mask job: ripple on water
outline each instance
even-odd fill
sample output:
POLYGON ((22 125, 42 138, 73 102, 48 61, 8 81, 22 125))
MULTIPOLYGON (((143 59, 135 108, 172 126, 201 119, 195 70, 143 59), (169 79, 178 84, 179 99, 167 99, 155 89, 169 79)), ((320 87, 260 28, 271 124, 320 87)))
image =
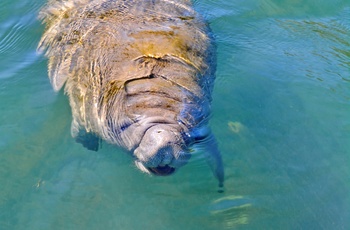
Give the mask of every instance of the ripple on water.
POLYGON ((230 195, 218 199, 212 202, 210 210, 213 217, 215 218, 224 219, 224 228, 231 229, 240 225, 245 225, 249 223, 249 211, 252 206, 252 200, 249 199, 242 196, 230 195))
POLYGON ((0 13, 2 16, 0 22, 0 56, 7 57, 0 62, 0 79, 8 78, 13 76, 22 69, 34 63, 38 59, 38 55, 36 53, 36 47, 40 35, 39 22, 37 19, 37 13, 42 4, 39 2, 34 2, 24 1, 17 4, 12 4, 5 7, 0 7, 0 13), (6 12, 5 12, 1 9, 6 9, 6 12))

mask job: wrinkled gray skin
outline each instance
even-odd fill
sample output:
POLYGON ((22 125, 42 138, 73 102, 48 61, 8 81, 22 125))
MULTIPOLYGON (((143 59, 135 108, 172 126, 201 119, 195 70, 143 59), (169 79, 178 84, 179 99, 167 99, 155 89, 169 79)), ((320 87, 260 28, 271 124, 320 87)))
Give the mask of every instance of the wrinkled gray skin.
POLYGON ((69 98, 73 116, 72 129, 72 136, 90 150, 97 150, 100 138, 112 144, 118 145, 133 153, 137 167, 145 172, 160 175, 168 175, 187 162, 191 154, 190 149, 191 145, 201 143, 206 153, 206 158, 221 186, 223 185, 224 175, 222 162, 215 139, 207 125, 210 109, 211 93, 213 84, 215 67, 215 55, 207 25, 193 9, 189 0, 160 0, 52 0, 41 10, 40 17, 46 24, 46 30, 39 45, 39 50, 46 50, 46 55, 49 59, 49 77, 54 90, 59 91, 65 83, 65 91, 69 98))

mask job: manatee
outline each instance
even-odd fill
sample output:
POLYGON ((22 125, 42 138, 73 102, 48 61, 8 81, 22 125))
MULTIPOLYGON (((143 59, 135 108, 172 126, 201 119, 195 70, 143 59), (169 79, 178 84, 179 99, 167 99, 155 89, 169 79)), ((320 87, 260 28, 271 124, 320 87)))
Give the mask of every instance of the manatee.
POLYGON ((144 172, 156 175, 169 175, 188 162, 191 156, 193 146, 200 145, 205 157, 220 185, 224 183, 224 172, 222 160, 215 138, 208 125, 211 97, 215 75, 215 48, 209 27, 200 15, 194 10, 190 0, 50 0, 40 12, 38 17, 47 25, 38 47, 39 52, 44 52, 48 59, 48 73, 53 89, 58 92, 64 86, 64 92, 68 95, 72 113, 72 121, 71 132, 76 141, 91 150, 97 151, 102 140, 114 145, 121 147, 131 153, 137 167, 144 172))

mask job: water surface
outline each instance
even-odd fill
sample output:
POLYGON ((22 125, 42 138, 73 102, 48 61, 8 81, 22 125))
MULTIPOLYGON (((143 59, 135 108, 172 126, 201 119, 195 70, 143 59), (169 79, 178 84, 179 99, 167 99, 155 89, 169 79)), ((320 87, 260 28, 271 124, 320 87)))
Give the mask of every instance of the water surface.
POLYGON ((70 135, 71 114, 67 99, 63 93, 54 93, 47 77, 47 60, 36 53, 36 47, 44 28, 36 19, 38 11, 45 1, 13 0, 1 0, 0 5, 0 214, 0 229, 350 229, 350 2, 346 0, 325 1, 269 0, 215 0, 194 1, 195 8, 208 20, 215 35, 218 57, 216 82, 213 97, 211 126, 218 140, 225 164, 226 180, 224 193, 217 193, 217 184, 205 162, 197 157, 171 177, 161 178, 148 176, 139 172, 133 164, 131 158, 120 150, 105 143, 99 153, 91 152, 74 142, 70 135))

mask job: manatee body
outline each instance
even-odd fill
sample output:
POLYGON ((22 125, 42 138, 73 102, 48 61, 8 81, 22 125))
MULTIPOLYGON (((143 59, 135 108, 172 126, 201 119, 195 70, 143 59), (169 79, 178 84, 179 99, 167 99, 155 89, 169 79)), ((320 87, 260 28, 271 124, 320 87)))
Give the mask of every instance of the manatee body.
POLYGON ((46 55, 49 59, 49 77, 54 90, 58 91, 64 86, 65 92, 69 97, 73 117, 72 126, 72 136, 90 150, 97 150, 100 139, 122 147, 132 153, 138 168, 145 172, 160 175, 168 175, 187 162, 191 154, 190 146, 202 142, 208 162, 222 186, 224 176, 222 162, 215 139, 207 126, 210 109, 211 93, 213 85, 215 66, 215 51, 205 23, 192 7, 190 1, 157 0, 52 0, 40 11, 40 17, 46 24, 46 30, 39 45, 39 50, 46 50, 46 55))

